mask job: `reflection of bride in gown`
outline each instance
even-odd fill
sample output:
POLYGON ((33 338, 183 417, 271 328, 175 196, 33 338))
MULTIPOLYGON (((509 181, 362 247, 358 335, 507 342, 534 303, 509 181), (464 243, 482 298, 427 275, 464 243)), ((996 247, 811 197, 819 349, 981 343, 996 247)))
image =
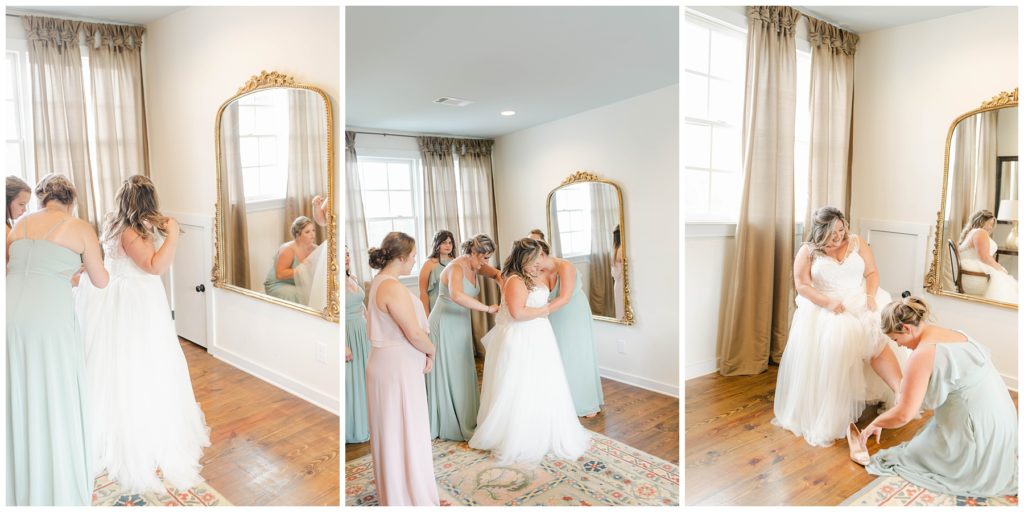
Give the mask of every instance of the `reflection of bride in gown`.
POLYGON ((1015 278, 1009 274, 1005 268, 992 258, 999 248, 990 235, 996 221, 989 210, 981 210, 973 215, 969 224, 965 229, 966 234, 962 236, 959 248, 960 256, 960 265, 963 270, 982 272, 990 276, 987 285, 978 278, 971 276, 963 276, 962 283, 966 293, 998 301, 1013 303, 1018 303, 1018 284, 1015 278))

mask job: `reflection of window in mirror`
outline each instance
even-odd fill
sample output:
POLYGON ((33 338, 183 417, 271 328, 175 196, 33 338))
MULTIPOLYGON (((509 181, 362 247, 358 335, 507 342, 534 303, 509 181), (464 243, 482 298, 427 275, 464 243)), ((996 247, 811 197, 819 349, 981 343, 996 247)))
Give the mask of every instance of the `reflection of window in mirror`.
POLYGON ((555 205, 558 222, 557 226, 561 253, 563 258, 570 258, 589 255, 591 246, 591 234, 590 197, 589 190, 581 185, 572 185, 557 192, 555 205))
POLYGON ((278 89, 257 92, 241 98, 238 107, 240 156, 245 196, 247 204, 284 199, 287 186, 287 172, 289 132, 287 90, 278 89))

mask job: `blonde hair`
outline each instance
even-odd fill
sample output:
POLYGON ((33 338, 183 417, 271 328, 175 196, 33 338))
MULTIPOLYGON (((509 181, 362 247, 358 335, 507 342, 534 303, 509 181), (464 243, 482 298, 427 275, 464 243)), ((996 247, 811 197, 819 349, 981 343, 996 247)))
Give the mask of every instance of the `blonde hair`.
POLYGON ((535 286, 532 277, 524 270, 531 264, 544 252, 542 248, 543 242, 528 237, 517 240, 513 245, 512 251, 505 261, 501 273, 502 277, 507 280, 511 275, 516 275, 522 278, 528 290, 532 290, 535 286))
MULTIPOLYGON (((813 248, 815 252, 823 253, 829 239, 836 229, 839 222, 847 225, 845 217, 841 210, 832 206, 825 206, 815 211, 812 216, 812 221, 806 241, 813 248)), ((849 237, 848 229, 845 237, 849 237)))
POLYGON ((485 234, 478 234, 462 244, 463 253, 467 255, 472 254, 479 254, 486 255, 493 254, 496 249, 495 244, 489 236, 485 234))
POLYGON ((990 220, 996 218, 993 212, 986 209, 978 210, 972 215, 960 234, 958 245, 963 243, 968 235, 973 229, 981 227, 990 220))
POLYGON ((299 216, 292 223, 290 228, 290 232, 293 238, 297 238, 304 228, 314 222, 306 216, 299 216))
POLYGON ((35 193, 41 207, 45 207, 50 201, 57 201, 65 205, 69 206, 74 203, 77 194, 74 186, 68 178, 62 175, 51 173, 43 177, 36 186, 35 193))
POLYGON ((911 325, 916 326, 928 318, 930 314, 930 310, 927 304, 921 298, 914 296, 910 296, 907 291, 904 298, 892 302, 885 306, 881 312, 881 329, 885 334, 896 333, 902 333, 906 331, 905 325, 911 325))
POLYGON ((135 231, 144 239, 148 238, 153 230, 158 231, 163 237, 167 235, 166 227, 167 217, 161 214, 159 210, 157 192, 154 184, 148 177, 141 175, 133 175, 125 180, 117 192, 114 201, 114 210, 108 215, 105 235, 105 239, 115 239, 128 229, 135 231))

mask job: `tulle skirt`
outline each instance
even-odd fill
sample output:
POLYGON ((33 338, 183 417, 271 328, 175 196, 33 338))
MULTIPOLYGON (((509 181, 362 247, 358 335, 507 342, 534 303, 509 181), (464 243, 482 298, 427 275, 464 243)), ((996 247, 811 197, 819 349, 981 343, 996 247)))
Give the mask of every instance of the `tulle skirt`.
POLYGON ((301 304, 306 305, 315 310, 320 311, 326 307, 327 289, 327 243, 321 243, 306 259, 295 268, 294 279, 297 291, 298 300, 301 304))
POLYGON ((95 475, 104 469, 130 493, 164 488, 155 472, 160 469, 165 480, 179 488, 190 487, 202 481, 199 461, 203 448, 209 446, 209 432, 202 412, 195 400, 186 361, 180 347, 162 282, 156 275, 121 277, 112 274, 106 289, 96 289, 84 274, 76 296, 76 311, 85 336, 89 415, 91 424, 92 470, 95 475))
POLYGON ((1016 304, 1018 300, 1018 282, 1014 277, 988 265, 979 260, 970 258, 965 258, 960 261, 962 269, 977 272, 984 272, 990 276, 986 283, 984 277, 963 275, 961 280, 965 293, 971 294, 994 300, 1016 304))
POLYGON ((486 348, 486 355, 477 429, 468 444, 473 448, 491 451, 499 465, 539 463, 548 452, 558 458, 572 460, 579 458, 590 446, 590 435, 578 421, 554 334, 547 319, 542 318, 521 322, 513 322, 503 309, 496 326, 481 339, 486 348))
POLYGON ((872 369, 869 361, 890 345, 902 366, 907 354, 880 331, 880 310, 891 301, 890 295, 880 288, 875 295, 877 310, 868 311, 863 288, 836 294, 842 298, 845 310, 842 314, 834 314, 799 295, 788 338, 780 366, 776 385, 773 423, 801 436, 812 446, 827 446, 837 439, 844 438, 849 423, 856 422, 868 403, 885 401, 891 403, 894 394, 872 369))

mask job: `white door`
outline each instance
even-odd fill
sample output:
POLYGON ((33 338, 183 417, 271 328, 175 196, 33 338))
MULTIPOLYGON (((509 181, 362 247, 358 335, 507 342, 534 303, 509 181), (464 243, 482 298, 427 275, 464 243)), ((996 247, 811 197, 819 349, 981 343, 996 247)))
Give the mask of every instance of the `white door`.
POLYGON ((172 289, 174 317, 178 335, 203 347, 207 347, 206 330, 207 296, 210 292, 210 266, 205 256, 205 250, 208 240, 205 229, 201 226, 191 225, 179 220, 183 232, 180 236, 172 269, 172 289))

